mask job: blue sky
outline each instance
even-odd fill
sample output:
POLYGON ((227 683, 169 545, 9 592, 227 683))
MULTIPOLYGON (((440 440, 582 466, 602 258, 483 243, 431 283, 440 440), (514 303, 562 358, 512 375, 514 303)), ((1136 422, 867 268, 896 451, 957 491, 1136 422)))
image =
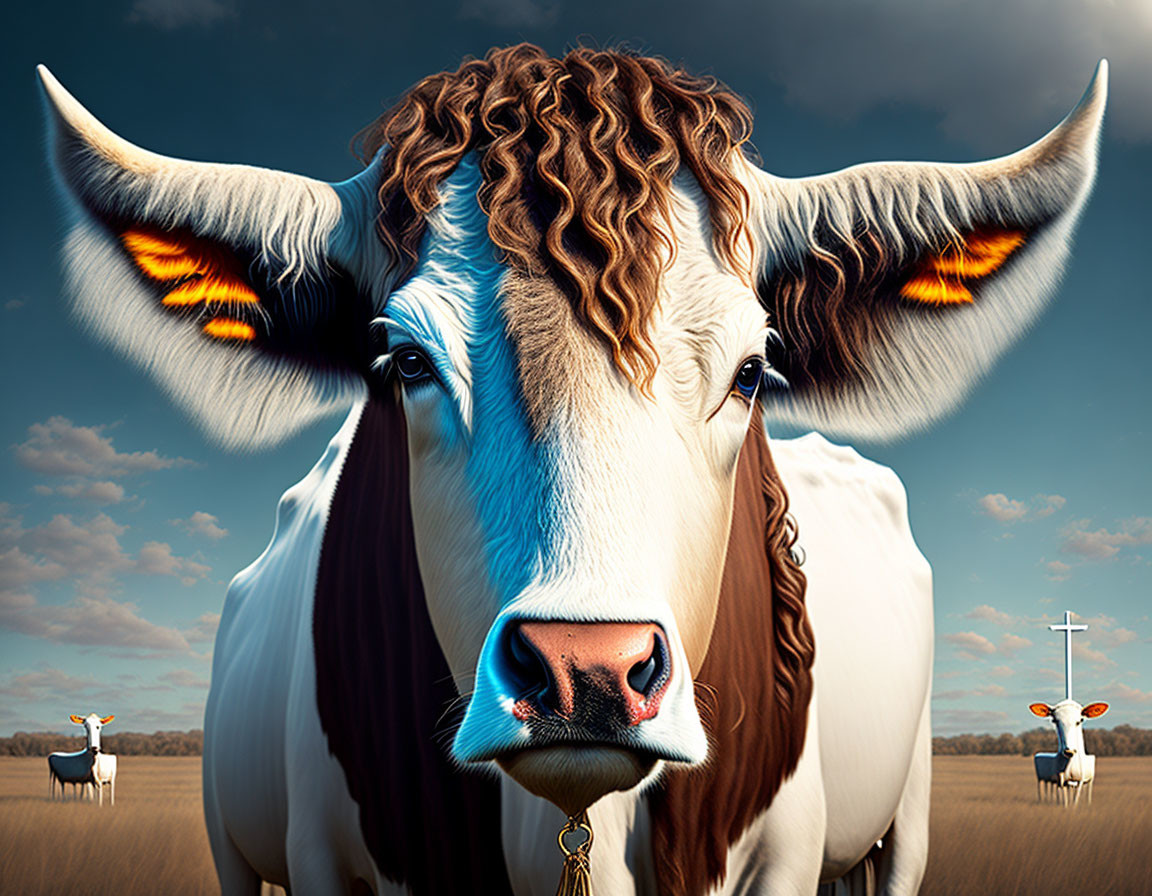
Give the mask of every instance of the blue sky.
POLYGON ((318 424, 273 452, 242 456, 217 450, 138 372, 84 335, 67 317, 57 255, 63 220, 44 161, 43 125, 33 68, 42 61, 104 122, 129 139, 156 151, 188 158, 258 164, 338 181, 357 169, 347 147, 350 136, 415 80, 493 46, 528 38, 557 53, 580 39, 605 44, 621 40, 717 75, 751 100, 757 113, 756 142, 767 168, 783 176, 817 173, 872 159, 968 160, 1007 153, 1042 135, 1075 104, 1100 56, 1112 62, 1112 91, 1097 190, 1087 209, 1063 286, 1037 327, 1002 360, 959 412, 925 434, 891 445, 857 445, 864 453, 896 468, 907 486, 916 539, 936 570, 935 733, 1020 731, 1034 725, 1026 704, 1062 696, 1062 639, 1045 628, 1072 608, 1091 626, 1077 641, 1076 696, 1113 703, 1102 723, 1152 726, 1152 495, 1148 344, 1152 305, 1147 273, 1152 195, 1152 8, 1143 0, 1062 0, 757 3, 568 3, 543 0, 431 0, 417 4, 334 2, 319 8, 256 0, 114 0, 99 4, 20 5, 8 11, 0 63, 4 110, 0 346, 5 387, 0 439, 0 736, 19 730, 69 730, 69 713, 115 713, 122 731, 200 727, 215 625, 228 579, 264 549, 278 496, 310 468, 338 421, 318 424))

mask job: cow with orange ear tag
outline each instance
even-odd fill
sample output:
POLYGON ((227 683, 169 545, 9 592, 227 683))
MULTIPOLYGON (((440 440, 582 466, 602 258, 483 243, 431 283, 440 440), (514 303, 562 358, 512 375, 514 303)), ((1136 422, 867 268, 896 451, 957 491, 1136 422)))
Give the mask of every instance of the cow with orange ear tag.
POLYGON ((104 786, 110 787, 112 805, 114 805, 114 785, 117 767, 117 756, 103 752, 101 744, 101 733, 103 726, 114 720, 114 715, 102 717, 92 713, 85 717, 74 714, 69 716, 72 723, 85 726, 86 744, 84 749, 73 753, 57 752, 48 756, 50 793, 50 798, 55 798, 56 784, 60 785, 61 799, 64 795, 64 783, 82 786, 85 797, 92 798, 94 789, 102 806, 104 786))

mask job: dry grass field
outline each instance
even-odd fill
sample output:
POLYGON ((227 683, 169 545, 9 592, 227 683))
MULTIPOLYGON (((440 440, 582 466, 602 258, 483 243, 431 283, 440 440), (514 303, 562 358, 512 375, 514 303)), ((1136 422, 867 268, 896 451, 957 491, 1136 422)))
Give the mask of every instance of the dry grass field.
MULTIPOLYGON (((922 896, 982 896, 1052 894, 1067 896, 1136 896, 1152 893, 1152 758, 1098 758, 1099 781, 1093 805, 1069 810, 1036 804, 1030 759, 1018 757, 947 756, 935 758, 932 821, 932 851, 922 896)), ((0 893, 22 896, 45 894, 113 894, 117 896, 207 894, 218 892, 201 815, 198 757, 120 757, 116 808, 91 804, 48 802, 45 759, 0 758, 0 893)))
POLYGON ((930 858, 921 896, 1032 896, 1150 896, 1152 892, 1152 757, 1098 757, 1096 786, 1091 807, 1083 804, 1071 809, 1037 803, 1032 758, 1015 756, 936 756, 934 762, 930 858))

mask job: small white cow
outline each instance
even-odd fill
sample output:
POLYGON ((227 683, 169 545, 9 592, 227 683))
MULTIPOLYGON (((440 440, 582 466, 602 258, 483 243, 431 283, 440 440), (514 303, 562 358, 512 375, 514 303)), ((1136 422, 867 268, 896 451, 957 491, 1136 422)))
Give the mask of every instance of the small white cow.
POLYGON ((62 799, 64 793, 63 784, 83 785, 85 794, 91 798, 90 785, 95 786, 101 806, 104 785, 110 785, 111 806, 115 801, 115 780, 118 758, 114 755, 101 752, 100 737, 102 727, 114 719, 113 715, 102 718, 93 713, 84 718, 78 715, 69 716, 73 722, 84 726, 86 734, 86 749, 72 753, 56 752, 49 755, 48 760, 49 769, 50 799, 55 798, 55 783, 59 782, 62 799))
POLYGON ((1029 708, 1035 716, 1051 718, 1057 733, 1059 750, 1055 753, 1038 753, 1033 756, 1037 780, 1038 800, 1055 799, 1066 805, 1071 797, 1078 803, 1082 791, 1087 790, 1089 803, 1095 768, 1095 756, 1086 753, 1082 725, 1084 719, 1101 717, 1109 708, 1108 703, 1098 702, 1084 706, 1071 699, 1065 699, 1053 706, 1042 702, 1031 704, 1029 708))

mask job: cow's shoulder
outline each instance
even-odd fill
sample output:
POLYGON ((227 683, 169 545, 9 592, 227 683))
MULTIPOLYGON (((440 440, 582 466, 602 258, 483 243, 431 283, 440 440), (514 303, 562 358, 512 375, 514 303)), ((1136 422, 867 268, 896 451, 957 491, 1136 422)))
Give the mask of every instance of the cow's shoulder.
POLYGON ((863 456, 853 447, 833 443, 819 433, 811 432, 798 438, 769 440, 772 456, 788 492, 822 493, 825 497, 836 494, 846 498, 857 498, 880 502, 891 518, 893 525, 908 529, 907 495, 903 482, 891 468, 863 456))

